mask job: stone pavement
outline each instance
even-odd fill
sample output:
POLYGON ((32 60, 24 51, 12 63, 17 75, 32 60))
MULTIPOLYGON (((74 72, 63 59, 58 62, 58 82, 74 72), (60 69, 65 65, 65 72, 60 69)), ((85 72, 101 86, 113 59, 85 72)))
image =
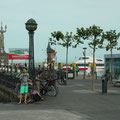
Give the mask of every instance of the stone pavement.
POLYGON ((108 93, 106 94, 102 94, 101 91, 101 80, 97 80, 95 81, 95 85, 96 91, 92 91, 91 88, 91 80, 69 80, 67 86, 60 86, 59 84, 59 93, 57 97, 52 97, 46 96, 44 97, 44 101, 37 102, 33 104, 23 105, 25 104, 19 105, 16 104, 18 103, 5 103, 7 104, 0 103, 0 120, 49 120, 67 120, 65 119, 74 120, 119 120, 120 118, 120 87, 114 87, 110 82, 108 85, 108 93))

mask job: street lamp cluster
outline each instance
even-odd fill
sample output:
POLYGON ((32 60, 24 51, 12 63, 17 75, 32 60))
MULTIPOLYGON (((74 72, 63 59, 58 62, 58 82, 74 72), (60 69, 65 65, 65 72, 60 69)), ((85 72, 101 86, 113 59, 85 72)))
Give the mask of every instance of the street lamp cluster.
POLYGON ((84 73, 83 78, 85 81, 86 71, 86 49, 88 49, 84 47, 83 49, 84 51, 83 50, 84 60, 84 73))

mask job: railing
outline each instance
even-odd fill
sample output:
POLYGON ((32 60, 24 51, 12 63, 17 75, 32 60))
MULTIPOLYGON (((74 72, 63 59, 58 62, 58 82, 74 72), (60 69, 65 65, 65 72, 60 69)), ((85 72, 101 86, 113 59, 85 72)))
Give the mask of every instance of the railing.
POLYGON ((20 73, 21 72, 23 67, 19 66, 19 67, 5 66, 0 66, 0 72, 15 73, 20 73))

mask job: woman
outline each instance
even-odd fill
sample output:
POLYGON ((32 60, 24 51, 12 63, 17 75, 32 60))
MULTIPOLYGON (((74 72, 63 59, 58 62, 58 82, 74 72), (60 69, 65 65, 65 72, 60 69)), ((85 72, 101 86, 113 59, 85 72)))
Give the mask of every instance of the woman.
POLYGON ((92 75, 91 74, 91 65, 92 64, 88 63, 88 76, 92 75))

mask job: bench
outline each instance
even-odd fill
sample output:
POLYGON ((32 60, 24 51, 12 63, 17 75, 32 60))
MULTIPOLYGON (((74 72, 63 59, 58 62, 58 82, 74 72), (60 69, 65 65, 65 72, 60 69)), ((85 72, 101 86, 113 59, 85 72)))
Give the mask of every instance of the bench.
POLYGON ((120 83, 120 74, 118 78, 119 79, 113 79, 112 82, 115 87, 117 83, 120 83))

